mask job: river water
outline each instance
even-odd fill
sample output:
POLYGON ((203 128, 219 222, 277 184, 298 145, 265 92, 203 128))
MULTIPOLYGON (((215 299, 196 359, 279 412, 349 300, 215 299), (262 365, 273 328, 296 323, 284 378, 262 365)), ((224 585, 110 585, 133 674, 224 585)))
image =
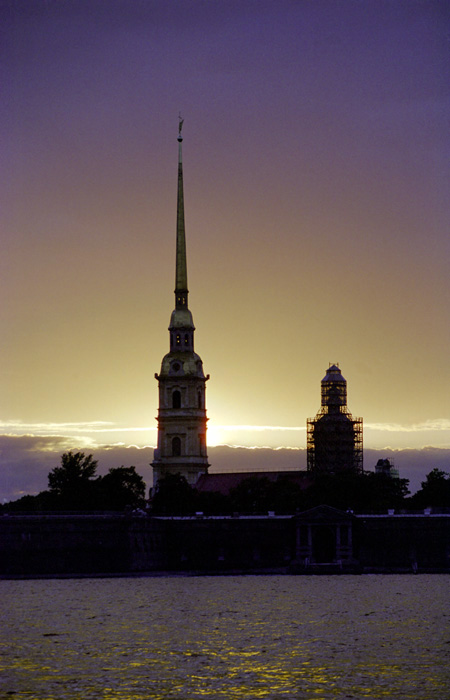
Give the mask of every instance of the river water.
POLYGON ((269 576, 183 577, 0 581, 0 592, 4 612, 1 629, 0 698, 24 698, 35 700, 141 700, 170 698, 178 700, 215 699, 328 700, 354 698, 446 700, 450 697, 450 577, 445 575, 361 576, 269 576))

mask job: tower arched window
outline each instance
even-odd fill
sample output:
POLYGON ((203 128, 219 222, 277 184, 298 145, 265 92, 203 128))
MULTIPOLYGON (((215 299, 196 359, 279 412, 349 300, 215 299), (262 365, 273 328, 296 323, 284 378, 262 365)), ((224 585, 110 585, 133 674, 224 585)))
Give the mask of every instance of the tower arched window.
POLYGON ((181 407, 181 394, 179 390, 175 390, 172 394, 172 408, 177 409, 181 407))
POLYGON ((181 335, 178 333, 176 336, 176 344, 177 346, 181 345, 181 335))
POLYGON ((198 407, 200 410, 203 406, 202 395, 200 391, 198 393, 198 407))
POLYGON ((187 334, 185 334, 184 339, 184 343, 185 345, 189 345, 189 335, 187 334))
POLYGON ((172 456, 180 456, 181 454, 181 439, 178 437, 174 437, 172 440, 172 456))

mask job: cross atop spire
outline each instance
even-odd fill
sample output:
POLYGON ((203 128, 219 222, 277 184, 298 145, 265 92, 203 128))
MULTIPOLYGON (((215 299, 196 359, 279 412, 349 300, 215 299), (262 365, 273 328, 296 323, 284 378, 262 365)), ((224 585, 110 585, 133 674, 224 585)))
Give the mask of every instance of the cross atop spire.
POLYGON ((179 144, 178 175, 177 210, 177 231, 176 254, 176 284, 175 289, 176 305, 176 309, 184 308, 188 308, 188 296, 187 273, 184 207, 183 177, 182 156, 182 138, 181 134, 182 126, 184 121, 179 115, 179 122, 178 140, 179 144))

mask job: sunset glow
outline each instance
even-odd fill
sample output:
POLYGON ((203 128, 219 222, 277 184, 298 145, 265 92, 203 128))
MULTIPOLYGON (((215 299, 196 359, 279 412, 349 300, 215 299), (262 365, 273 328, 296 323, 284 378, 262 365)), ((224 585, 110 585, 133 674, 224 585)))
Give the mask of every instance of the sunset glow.
MULTIPOLYGON (((449 276, 448 5, 442 1, 382 3, 338 2, 181 2, 118 3, 101 0, 89 2, 2 3, 4 35, 2 130, 4 202, 2 217, 2 271, 0 432, 4 468, 13 465, 12 436, 35 458, 25 438, 57 438, 51 449, 75 444, 87 450, 113 445, 153 447, 156 439, 157 385, 154 377, 168 348, 175 268, 177 116, 182 109, 189 302, 196 328, 196 348, 211 379, 207 384, 208 445, 305 449, 306 420, 320 408, 320 382, 330 362, 338 362, 347 381, 349 411, 363 417, 365 449, 450 449, 450 371, 449 276)), ((19 457, 15 473, 24 468, 23 489, 34 467, 19 457)), ((5 476, 0 485, 8 495, 11 484, 5 476)), ((46 450, 45 443, 34 442, 34 450, 46 450)))

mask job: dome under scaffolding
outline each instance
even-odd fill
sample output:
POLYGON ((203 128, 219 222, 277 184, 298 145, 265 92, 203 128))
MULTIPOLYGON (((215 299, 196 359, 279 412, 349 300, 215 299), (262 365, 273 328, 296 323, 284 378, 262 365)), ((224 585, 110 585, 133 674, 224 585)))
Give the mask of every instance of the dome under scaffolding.
POLYGON ((362 428, 362 418, 355 418, 347 409, 347 383, 341 372, 338 364, 330 364, 325 376, 321 383, 321 408, 315 417, 307 420, 307 470, 316 474, 327 473, 331 474, 349 471, 358 473, 363 471, 362 428))

